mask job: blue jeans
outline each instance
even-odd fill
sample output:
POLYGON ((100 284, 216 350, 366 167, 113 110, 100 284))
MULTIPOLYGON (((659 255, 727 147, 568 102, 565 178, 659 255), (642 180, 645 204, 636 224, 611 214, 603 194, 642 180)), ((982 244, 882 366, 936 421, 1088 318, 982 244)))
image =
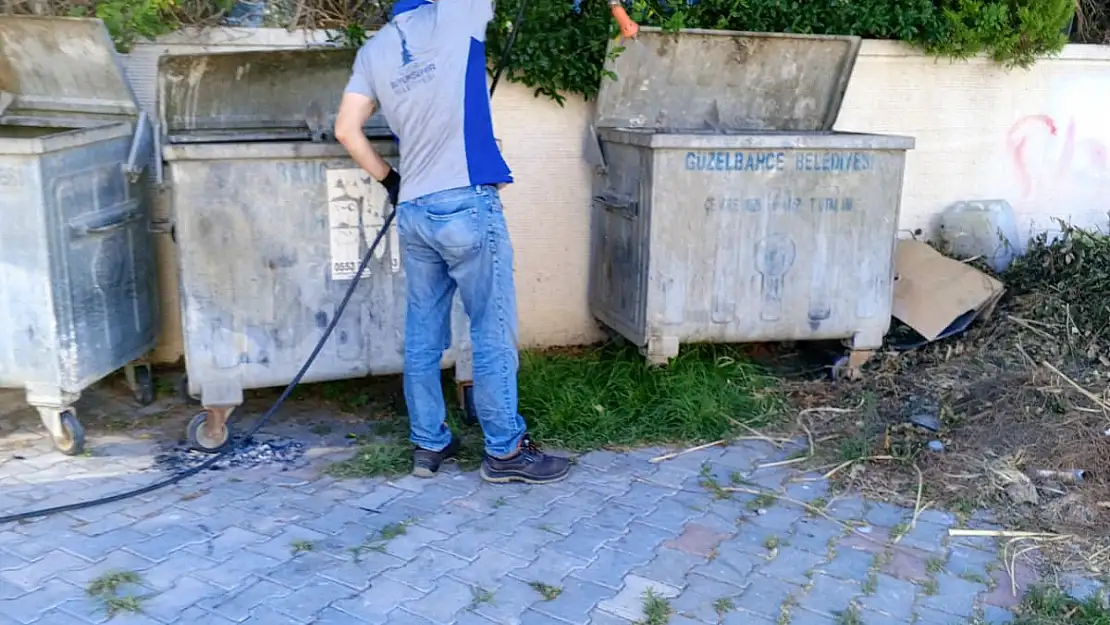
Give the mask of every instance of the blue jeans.
POLYGON ((517 411, 518 329, 513 267, 513 252, 499 195, 494 186, 453 188, 399 204, 397 218, 407 284, 404 380, 405 398, 410 417, 411 441, 420 448, 439 452, 450 443, 452 434, 445 423, 446 413, 440 366, 443 353, 450 345, 450 309, 457 288, 469 318, 473 348, 474 401, 484 435, 486 452, 496 458, 515 454, 526 427, 517 411))

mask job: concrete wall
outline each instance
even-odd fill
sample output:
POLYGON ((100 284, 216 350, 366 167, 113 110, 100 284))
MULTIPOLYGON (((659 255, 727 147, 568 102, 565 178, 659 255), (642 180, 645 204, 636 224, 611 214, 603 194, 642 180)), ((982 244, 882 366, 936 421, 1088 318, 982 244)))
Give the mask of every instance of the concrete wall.
MULTIPOLYGON (((1067 219, 1084 226, 1108 227, 1110 202, 1110 46, 1069 46, 1059 58, 1042 61, 1031 70, 1007 72, 984 58, 963 62, 934 61, 896 43, 869 41, 864 44, 836 127, 840 130, 911 135, 917 138, 917 149, 910 153, 903 196, 901 228, 928 230, 931 221, 945 206, 962 199, 1006 199, 1014 206, 1023 234, 1050 229, 1052 217, 1067 219)), ((600 338, 586 305, 590 171, 582 156, 590 106, 571 97, 562 108, 547 99, 535 99, 527 88, 503 83, 493 101, 495 127, 518 183, 503 192, 516 249, 521 341, 528 346, 580 344, 600 338)), ((179 33, 153 44, 139 44, 125 63, 141 101, 153 103, 155 62, 160 54, 276 47, 295 47, 325 40, 322 35, 271 29, 253 30, 228 29, 201 34, 179 33)), ((162 235, 158 246, 162 289, 163 339, 155 360, 172 362, 182 355, 172 241, 162 235)))

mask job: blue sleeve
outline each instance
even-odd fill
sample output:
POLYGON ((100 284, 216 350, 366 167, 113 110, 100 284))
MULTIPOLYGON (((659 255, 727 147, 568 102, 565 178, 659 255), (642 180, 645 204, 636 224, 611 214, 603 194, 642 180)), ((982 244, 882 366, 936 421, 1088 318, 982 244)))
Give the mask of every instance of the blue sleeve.
POLYGON ((353 67, 351 76, 345 89, 345 93, 353 93, 377 100, 373 87, 372 74, 372 69, 370 61, 370 55, 367 45, 363 45, 357 54, 353 67))

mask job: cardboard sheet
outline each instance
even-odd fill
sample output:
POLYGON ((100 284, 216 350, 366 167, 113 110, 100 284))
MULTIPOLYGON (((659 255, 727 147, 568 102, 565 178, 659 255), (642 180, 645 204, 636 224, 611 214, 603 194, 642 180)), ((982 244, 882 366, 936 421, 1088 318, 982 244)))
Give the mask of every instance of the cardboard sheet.
POLYGON ((1002 283, 972 267, 942 255, 926 243, 913 240, 900 240, 896 247, 893 316, 913 329, 929 341, 935 340, 955 321, 970 313, 973 318, 988 317, 1005 291, 1002 283))

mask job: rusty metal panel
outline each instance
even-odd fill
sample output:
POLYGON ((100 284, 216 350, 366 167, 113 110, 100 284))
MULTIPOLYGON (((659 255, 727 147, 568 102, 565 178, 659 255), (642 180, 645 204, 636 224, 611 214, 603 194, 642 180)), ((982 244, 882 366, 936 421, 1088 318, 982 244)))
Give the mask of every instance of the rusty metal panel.
POLYGON ((640 169, 649 180, 650 188, 634 211, 625 211, 620 219, 597 215, 607 207, 595 207, 594 256, 610 287, 591 289, 591 310, 603 321, 643 347, 657 361, 674 356, 681 342, 748 342, 850 338, 856 349, 878 348, 889 327, 892 301, 893 261, 906 151, 914 146, 911 138, 830 133, 680 134, 602 129, 600 133, 609 168, 600 195, 628 197, 627 170, 640 169), (626 293, 641 291, 640 311, 628 306, 626 293))
POLYGON ((624 51, 608 59, 604 68, 617 76, 615 80, 603 78, 597 101, 597 123, 599 127, 726 131, 731 130, 826 131, 833 129, 862 40, 856 37, 694 30, 666 33, 656 28, 643 28, 636 39, 610 43, 610 51, 619 45, 624 51))
MULTIPOLYGON (((165 130, 172 140, 186 140, 173 135, 206 134, 208 140, 264 140, 278 138, 294 140, 318 138, 314 134, 329 134, 357 52, 351 49, 319 48, 315 49, 277 50, 164 56, 158 62, 159 117, 165 130)), ((370 120, 369 127, 383 130, 387 128, 380 114, 370 120)))
POLYGON ((79 116, 83 114, 137 116, 139 109, 109 36, 100 20, 87 19, 23 16, 0 16, 0 92, 8 92, 15 97, 5 113, 10 116, 65 115, 79 116))

